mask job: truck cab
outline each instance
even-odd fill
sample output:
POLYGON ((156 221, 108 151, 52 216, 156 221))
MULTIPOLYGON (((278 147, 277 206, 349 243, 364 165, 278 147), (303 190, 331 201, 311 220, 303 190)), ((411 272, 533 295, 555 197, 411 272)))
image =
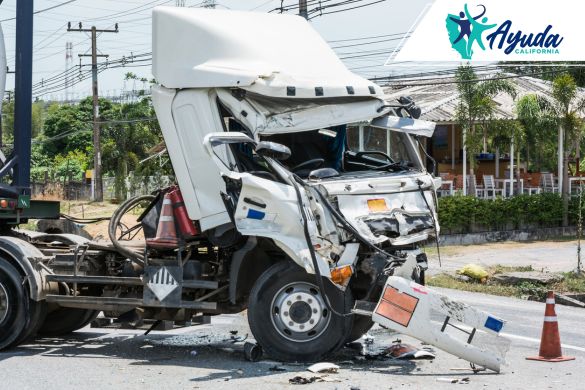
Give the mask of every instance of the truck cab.
POLYGON ((277 358, 287 360, 310 360, 339 348, 343 343, 358 338, 373 325, 370 318, 355 318, 347 312, 356 300, 376 302, 386 276, 399 267, 404 275, 423 283, 426 258, 419 246, 439 233, 435 207, 435 181, 420 157, 419 137, 431 137, 435 124, 417 119, 421 112, 407 96, 397 101, 386 101, 381 87, 350 72, 308 22, 298 16, 228 11, 157 7, 153 14, 153 72, 158 84, 153 90, 153 102, 188 213, 212 242, 239 255, 231 261, 230 299, 247 307, 252 332, 261 345, 277 358), (347 136, 356 125, 368 126, 391 140, 387 151, 351 150, 347 136))

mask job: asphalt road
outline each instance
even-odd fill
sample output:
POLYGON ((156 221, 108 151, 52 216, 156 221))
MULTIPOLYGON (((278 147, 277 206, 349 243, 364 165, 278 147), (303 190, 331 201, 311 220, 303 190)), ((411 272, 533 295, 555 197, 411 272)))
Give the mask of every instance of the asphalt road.
MULTIPOLYGON (((526 356, 537 354, 545 304, 465 292, 441 290, 452 297, 493 313, 507 320, 503 333, 513 341, 507 356, 508 365, 503 367, 501 375, 488 372, 473 374, 465 361, 437 350, 435 360, 406 361, 391 359, 367 360, 355 349, 345 348, 328 360, 341 366, 340 372, 324 377, 330 382, 320 382, 304 385, 289 385, 289 379, 298 376, 309 378, 316 375, 307 371, 305 365, 280 364, 267 357, 255 364, 244 359, 243 342, 233 342, 230 331, 238 331, 237 338, 249 334, 245 314, 215 317, 211 325, 173 330, 169 332, 154 332, 147 336, 138 331, 85 328, 66 337, 38 339, 34 343, 0 354, 0 389, 79 389, 86 388, 145 389, 273 389, 280 388, 345 389, 357 388, 362 389, 447 389, 461 385, 443 382, 446 378, 469 378, 468 389, 583 389, 585 380, 585 310, 557 305, 557 312, 565 354, 577 357, 575 361, 560 363, 544 363, 524 360, 526 356)), ((397 338, 417 346, 422 345, 416 340, 394 334, 378 327, 371 332, 375 342, 370 351, 374 353, 388 346, 397 338)))

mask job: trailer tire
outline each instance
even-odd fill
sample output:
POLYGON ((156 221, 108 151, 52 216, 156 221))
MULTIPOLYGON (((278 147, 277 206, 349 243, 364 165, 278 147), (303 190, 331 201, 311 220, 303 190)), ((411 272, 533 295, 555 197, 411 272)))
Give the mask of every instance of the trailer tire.
POLYGON ((22 277, 18 271, 9 263, 0 257, 0 350, 8 348, 16 344, 25 330, 28 321, 27 308, 27 300, 29 300, 29 292, 23 286, 22 277))
POLYGON ((62 336, 73 332, 86 326, 97 317, 99 311, 92 310, 60 307, 54 311, 50 312, 46 317, 45 321, 38 331, 38 334, 44 336, 62 336))
MULTIPOLYGON (((299 266, 289 261, 283 261, 272 266, 261 275, 253 286, 249 299, 248 318, 252 334, 268 355, 279 361, 310 362, 319 360, 324 356, 334 352, 343 346, 348 334, 352 328, 353 315, 339 316, 329 311, 317 286, 315 275, 309 274, 299 266)), ((343 313, 349 313, 353 304, 353 299, 349 288, 344 293, 327 280, 323 280, 327 295, 334 310, 343 313)))

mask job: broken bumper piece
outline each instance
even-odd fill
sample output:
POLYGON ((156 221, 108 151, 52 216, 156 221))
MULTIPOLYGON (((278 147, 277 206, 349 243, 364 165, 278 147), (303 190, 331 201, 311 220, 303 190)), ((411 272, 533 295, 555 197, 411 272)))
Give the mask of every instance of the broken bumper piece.
POLYGON ((411 336, 470 362, 487 368, 496 372, 500 372, 500 366, 505 360, 505 355, 509 348, 510 341, 499 334, 504 325, 504 321, 492 315, 474 308, 466 304, 454 301, 445 296, 415 282, 396 276, 390 276, 387 281, 382 295, 375 307, 357 304, 355 314, 367 315, 371 314, 373 321, 383 326, 394 330, 406 335, 411 336))

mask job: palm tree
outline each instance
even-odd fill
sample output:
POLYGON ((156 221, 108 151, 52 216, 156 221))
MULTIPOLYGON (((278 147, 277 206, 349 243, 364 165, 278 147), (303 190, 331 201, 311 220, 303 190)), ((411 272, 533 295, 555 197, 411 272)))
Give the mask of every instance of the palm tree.
MULTIPOLYGON (((496 77, 491 79, 484 80, 480 80, 471 66, 468 64, 459 67, 455 77, 459 94, 459 102, 456 111, 456 120, 462 129, 464 146, 469 153, 470 170, 472 174, 476 166, 476 162, 475 155, 481 151, 482 146, 486 144, 489 126, 487 125, 487 121, 492 118, 495 110, 496 104, 493 99, 497 95, 501 93, 506 93, 515 98, 515 87, 510 81, 496 77)), ((464 170, 467 161, 464 157, 464 170)))
POLYGON ((558 152, 559 172, 563 202, 563 226, 568 226, 569 180, 569 173, 568 164, 570 155, 574 151, 576 156, 580 156, 580 146, 583 130, 583 123, 578 113, 585 111, 585 98, 579 99, 575 81, 571 75, 566 72, 554 78, 552 85, 552 100, 540 95, 533 95, 520 99, 516 107, 520 119, 528 124, 551 123, 558 126, 558 152))

